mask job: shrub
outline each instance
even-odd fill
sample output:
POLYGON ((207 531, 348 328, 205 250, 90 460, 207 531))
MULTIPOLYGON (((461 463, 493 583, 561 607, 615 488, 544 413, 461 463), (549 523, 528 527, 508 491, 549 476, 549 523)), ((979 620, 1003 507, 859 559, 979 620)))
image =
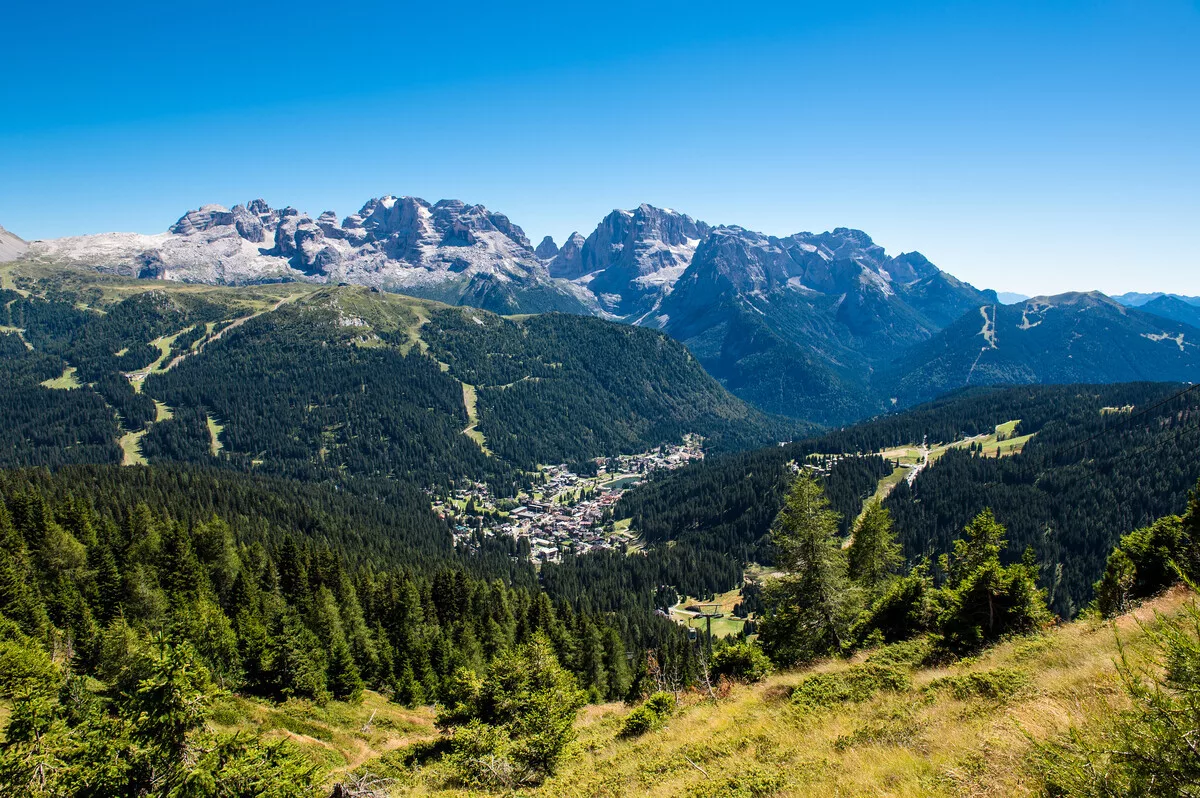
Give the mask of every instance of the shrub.
POLYGON ((673 713, 676 708, 677 704, 675 697, 670 693, 663 691, 658 691, 647 698, 645 705, 661 717, 665 717, 673 713))
POLYGON ((620 734, 624 737, 637 737, 660 727, 664 718, 648 706, 644 704, 633 709, 626 717, 622 725, 620 734))
POLYGON ((719 677, 723 676, 752 683, 760 681, 771 671, 771 661, 758 645, 748 641, 743 641, 718 650, 713 654, 713 675, 719 677))
POLYGON ((1183 519, 1177 516, 1169 516, 1160 519, 1150 526, 1130 532, 1123 536, 1108 558, 1104 575, 1095 585, 1096 607, 1104 617, 1111 617, 1128 609, 1130 600, 1151 595, 1175 583, 1179 577, 1173 565, 1183 566, 1188 558, 1190 543, 1184 529, 1183 519))
POLYGON ((975 698, 1002 701, 1009 699, 1030 684, 1030 678, 1024 671, 1008 668, 999 668, 991 670, 943 677, 930 683, 928 690, 946 690, 955 698, 963 701, 975 698))
POLYGON ((867 657, 866 662, 880 665, 905 666, 911 667, 924 663, 930 654, 931 646, 927 638, 920 638, 895 643, 884 646, 873 652, 867 657))
POLYGON ((676 709, 676 700, 672 694, 660 691, 653 694, 641 705, 632 710, 623 723, 620 734, 624 737, 636 737, 661 727, 665 720, 676 709))
POLYGON ((31 641, 27 646, 16 642, 2 641, 0 645, 0 697, 10 698, 17 694, 34 690, 50 688, 59 678, 59 671, 46 652, 31 641))
POLYGON ((934 623, 933 582, 925 565, 918 565, 906 576, 893 580, 882 595, 873 602, 870 607, 859 616, 851 630, 850 637, 857 645, 862 646, 900 641, 931 629, 934 623))
POLYGON ((462 784, 472 787, 494 787, 508 789, 537 784, 554 773, 563 751, 574 737, 575 711, 583 704, 584 694, 578 689, 573 676, 559 664, 548 641, 540 636, 518 649, 501 652, 493 661, 485 678, 476 681, 469 673, 461 673, 453 707, 438 717, 439 726, 453 728, 450 761, 462 784))
POLYGON ((806 710, 819 710, 846 703, 861 703, 869 700, 881 692, 902 692, 911 689, 911 678, 907 669, 891 665, 872 663, 865 663, 839 673, 822 673, 809 676, 796 687, 791 696, 793 705, 806 710))
POLYGON ((1030 550, 1021 561, 1005 567, 998 556, 1006 544, 1004 527, 996 521, 990 510, 985 510, 964 529, 965 537, 954 542, 953 552, 940 558, 941 569, 947 574, 947 583, 938 593, 939 611, 937 621, 942 646, 949 652, 959 654, 977 649, 1006 635, 1032 631, 1051 619, 1043 591, 1037 587, 1038 569, 1030 550))

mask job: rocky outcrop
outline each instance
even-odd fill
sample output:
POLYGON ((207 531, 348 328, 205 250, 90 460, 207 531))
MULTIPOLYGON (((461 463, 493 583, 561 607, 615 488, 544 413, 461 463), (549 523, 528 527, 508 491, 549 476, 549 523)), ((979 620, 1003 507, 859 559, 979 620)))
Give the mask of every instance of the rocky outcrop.
POLYGON ((535 253, 539 259, 545 260, 549 260, 555 257, 559 252, 559 248, 551 236, 547 235, 543 239, 535 249, 535 253))
POLYGON ((4 262, 14 260, 22 256, 27 252, 29 245, 24 240, 8 231, 0 225, 0 262, 4 262))
POLYGON ((576 251, 568 240, 550 266, 551 275, 578 281, 587 287, 605 310, 615 316, 636 320, 671 290, 673 284, 690 262, 697 246, 709 231, 709 226, 677 212, 644 204, 633 210, 616 210, 607 215, 576 251))
POLYGON ((579 232, 573 232, 564 243, 548 266, 549 272, 552 277, 567 279, 575 279, 583 275, 582 256, 582 250, 586 240, 579 232))
POLYGON ((188 235, 209 230, 215 227, 235 224, 232 212, 220 205, 211 204, 203 206, 199 209, 190 211, 169 228, 169 232, 178 235, 188 235))
POLYGON ((474 296, 504 297, 499 306, 510 312, 553 309, 579 313, 594 312, 591 297, 582 289, 551 280, 544 261, 537 255, 521 228, 504 215, 457 200, 445 200, 432 204, 419 198, 386 196, 373 199, 340 222, 334 211, 325 211, 315 219, 291 207, 272 209, 262 198, 231 208, 209 204, 184 215, 161 235, 105 234, 39 242, 39 252, 45 256, 122 274, 209 283, 249 283, 287 279, 360 283, 450 302, 471 301, 474 296))

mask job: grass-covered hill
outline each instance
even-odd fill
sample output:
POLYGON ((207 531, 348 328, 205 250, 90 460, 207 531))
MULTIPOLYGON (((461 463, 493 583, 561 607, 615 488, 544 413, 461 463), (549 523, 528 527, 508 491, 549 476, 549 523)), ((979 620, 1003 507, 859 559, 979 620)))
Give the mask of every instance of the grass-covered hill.
MULTIPOLYGON (((1123 653, 1134 668, 1156 674, 1154 635, 1169 623, 1187 623, 1183 609, 1196 598, 1180 588, 1111 621, 1081 620, 1032 636, 1010 640, 974 658, 943 667, 913 664, 919 648, 907 643, 866 652, 853 659, 822 662, 810 668, 775 674, 754 685, 734 684, 714 700, 702 692, 687 693, 659 727, 635 738, 622 734, 630 708, 620 704, 597 705, 580 714, 578 747, 559 772, 539 789, 522 793, 534 796, 674 796, 726 798, 857 796, 1038 796, 1047 788, 1042 746, 1060 740, 1069 730, 1092 731, 1132 705, 1117 666, 1123 653)), ((411 757, 397 751, 363 763, 360 770, 394 778, 392 796, 466 795, 470 792, 446 788, 445 775, 437 766, 413 766, 411 757)), ((341 758, 353 758, 355 743, 345 740, 341 758)), ((435 736, 430 719, 425 719, 425 735, 435 736)))
POLYGON ((658 332, 558 314, 507 319, 474 309, 450 307, 362 288, 287 284, 235 289, 131 280, 37 266, 5 264, 0 292, 1 406, 0 463, 11 466, 81 463, 214 463, 309 479, 349 476, 394 478, 427 486, 465 477, 511 484, 538 462, 561 462, 648 449, 694 432, 705 436, 713 450, 743 448, 793 436, 798 426, 751 409, 710 378, 683 347, 658 332))
MULTIPOLYGON (((791 464, 817 455, 876 454, 899 466, 879 480, 879 496, 892 515, 909 562, 945 553, 962 526, 987 506, 1009 530, 1008 560, 1017 560, 1030 546, 1037 558, 1055 610, 1067 617, 1090 600, 1092 585, 1102 572, 1107 554, 1120 535, 1182 508, 1200 471, 1200 390, 1177 396, 1186 385, 1148 384, 1043 386, 974 389, 909 410, 791 444, 713 458, 659 478, 626 494, 616 511, 651 540, 675 540, 747 560, 771 561, 765 534, 782 503, 791 464), (1021 444, 1020 449, 996 442, 998 426, 1021 444), (915 467, 925 443, 928 464, 915 467)), ((846 532, 861 503, 877 492, 874 482, 853 497, 834 497, 846 532)))

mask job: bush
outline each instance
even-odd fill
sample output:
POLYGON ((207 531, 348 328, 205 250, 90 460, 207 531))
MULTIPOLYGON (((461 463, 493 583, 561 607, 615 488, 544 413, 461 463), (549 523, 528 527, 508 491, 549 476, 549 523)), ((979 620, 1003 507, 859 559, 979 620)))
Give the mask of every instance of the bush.
POLYGON ((942 677, 931 682, 927 689, 932 690, 946 690, 955 698, 963 701, 975 698, 1002 701, 1009 699, 1030 684, 1030 677, 1024 671, 1008 668, 998 668, 992 670, 942 677))
POLYGON ((918 638, 916 639, 903 641, 884 646, 873 652, 867 657, 866 662, 880 665, 905 666, 911 667, 925 663, 931 652, 931 646, 928 638, 918 638))
POLYGON ((1130 532, 1123 536, 1108 558, 1104 575, 1095 585, 1097 608, 1104 617, 1111 617, 1128 609, 1131 600, 1152 595, 1179 580, 1174 565, 1184 566, 1189 554, 1190 542, 1185 534, 1183 520, 1177 516, 1168 516, 1160 519, 1150 526, 1130 532))
POLYGON ((760 681, 771 671, 771 662, 759 646, 749 641, 743 641, 714 651, 712 669, 713 675, 718 677, 722 676, 752 683, 760 681))
POLYGON ((893 580, 882 595, 873 602, 870 607, 859 616, 851 630, 851 639, 859 646, 888 643, 904 640, 932 628, 934 622, 933 583, 926 566, 920 564, 906 576, 893 580))
POLYGON ((31 641, 27 646, 16 642, 2 641, 0 645, 0 697, 10 698, 17 694, 40 689, 48 689, 56 683, 60 677, 59 670, 45 651, 31 641))
POLYGON ((662 691, 658 691, 647 698, 645 705, 660 716, 664 717, 668 716, 675 711, 677 704, 675 697, 670 693, 662 691))
POLYGON ((1038 567, 1028 549, 1021 562, 1006 566, 1002 564, 999 555, 1006 545, 1006 529, 995 520, 991 510, 984 510, 964 529, 965 537, 954 542, 953 552, 940 558, 941 569, 947 574, 946 585, 938 592, 937 601, 940 606, 937 621, 942 646, 950 653, 959 654, 975 650, 1006 635, 1030 632, 1052 619, 1043 592, 1037 585, 1038 567))
POLYGON ((559 664, 548 641, 541 636, 516 650, 504 651, 495 658, 485 679, 476 680, 468 673, 460 673, 453 704, 438 717, 439 726, 453 728, 450 761, 461 782, 466 786, 510 789, 539 783, 554 773, 564 749, 574 738, 575 711, 583 704, 584 694, 578 688, 572 675, 559 664))
POLYGON ((632 710, 623 723, 620 734, 624 737, 636 737, 661 727, 665 721, 674 711, 676 707, 676 700, 672 694, 660 691, 653 694, 641 705, 632 710))
POLYGON ((628 738, 640 736, 661 726, 664 719, 650 707, 644 704, 632 710, 623 722, 620 735, 628 738))
POLYGON ((869 700, 881 692, 902 692, 911 689, 911 678, 907 669, 888 664, 866 663, 839 673, 822 673, 809 676, 794 689, 791 699, 794 706, 807 710, 819 710, 846 703, 861 703, 869 700))

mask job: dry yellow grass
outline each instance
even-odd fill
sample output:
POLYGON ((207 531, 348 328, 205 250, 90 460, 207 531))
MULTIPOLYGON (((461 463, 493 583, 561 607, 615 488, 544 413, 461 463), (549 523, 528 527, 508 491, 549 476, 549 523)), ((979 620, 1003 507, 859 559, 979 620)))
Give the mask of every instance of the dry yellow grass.
MULTIPOLYGON (((815 671, 842 671, 855 663, 834 660, 809 670, 776 674, 760 685, 735 687, 729 697, 715 702, 693 695, 663 729, 629 742, 617 736, 627 708, 619 704, 590 707, 580 713, 575 751, 556 776, 528 795, 579 798, 586 796, 690 796, 694 798, 734 796, 992 796, 1012 798, 1037 794, 1038 780, 1030 770, 1031 739, 1046 740, 1070 727, 1109 714, 1124 702, 1115 665, 1117 632, 1136 654, 1145 637, 1137 622, 1152 621, 1155 611, 1174 615, 1192 595, 1178 589, 1145 605, 1134 613, 1111 622, 1081 621, 1052 629, 1041 635, 1009 641, 951 668, 915 670, 910 691, 880 694, 868 702, 809 714, 794 708, 787 697, 793 687, 815 671), (1028 676, 1027 684, 1008 699, 956 698, 946 690, 929 688, 937 678, 1004 668, 1028 676)), ((414 771, 400 769, 392 796, 454 795, 437 765, 414 771)), ((364 768, 396 775, 392 758, 386 757, 364 768)))

